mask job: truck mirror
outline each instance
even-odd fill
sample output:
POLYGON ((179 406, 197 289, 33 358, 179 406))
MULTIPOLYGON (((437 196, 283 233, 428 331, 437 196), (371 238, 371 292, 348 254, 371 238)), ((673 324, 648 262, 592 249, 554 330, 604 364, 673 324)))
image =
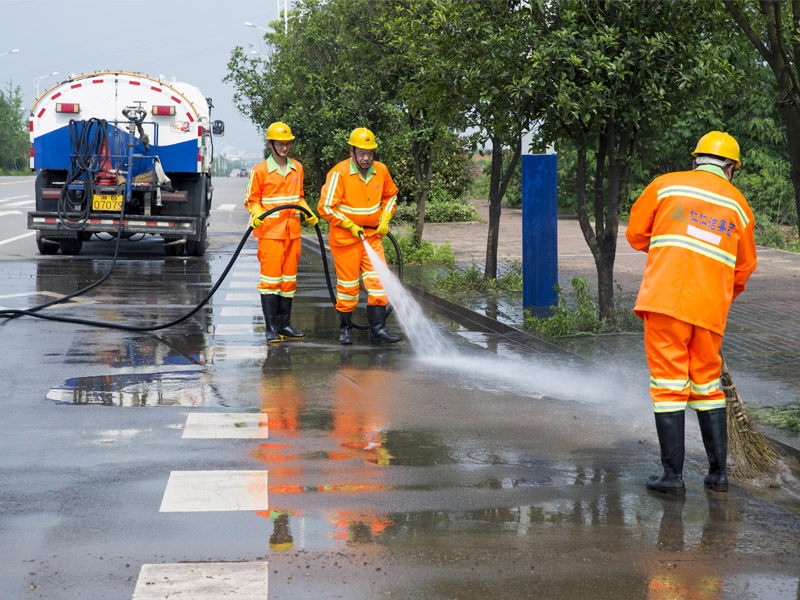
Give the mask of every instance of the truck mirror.
POLYGON ((220 120, 216 120, 212 122, 212 131, 213 135, 218 136, 224 136, 224 132, 225 128, 224 122, 220 120))

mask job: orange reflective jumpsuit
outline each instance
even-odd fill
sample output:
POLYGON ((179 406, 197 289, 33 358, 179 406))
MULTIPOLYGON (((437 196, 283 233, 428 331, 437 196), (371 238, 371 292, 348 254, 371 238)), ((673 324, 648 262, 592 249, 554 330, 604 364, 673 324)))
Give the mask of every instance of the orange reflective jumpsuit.
MULTIPOLYGON (((301 251, 300 212, 292 210, 283 210, 270 214, 260 227, 254 228, 252 235, 258 239, 258 255, 261 278, 257 288, 261 294, 275 294, 290 298, 294 296, 296 289, 297 267, 301 251)), ((263 212, 280 205, 291 204, 305 205, 303 188, 304 172, 301 163, 287 158, 286 172, 282 172, 276 161, 270 156, 251 170, 249 183, 247 188, 245 206, 251 213, 260 207, 263 212)))
MULTIPOLYGON (((352 312, 356 307, 359 296, 359 275, 363 281, 368 294, 368 305, 385 305, 389 302, 360 239, 353 236, 349 230, 341 226, 342 220, 348 217, 355 225, 377 227, 384 212, 390 215, 394 213, 398 191, 385 165, 375 160, 366 177, 362 177, 353 160, 348 158, 329 171, 321 193, 321 198, 318 207, 319 214, 330 223, 329 245, 333 256, 337 277, 337 297, 336 310, 343 312, 352 312)), ((374 229, 365 229, 365 238, 379 256, 384 259, 381 237, 374 229)))
POLYGON ((648 253, 644 276, 634 310, 645 322, 645 344, 651 377, 650 387, 655 413, 685 410, 687 405, 697 411, 725 408, 725 396, 719 385, 721 362, 719 353, 728 312, 733 299, 745 289, 745 283, 756 267, 756 249, 753 235, 754 217, 746 199, 727 179, 719 167, 704 164, 693 171, 669 173, 654 180, 636 201, 632 209, 626 235, 631 247, 648 253))

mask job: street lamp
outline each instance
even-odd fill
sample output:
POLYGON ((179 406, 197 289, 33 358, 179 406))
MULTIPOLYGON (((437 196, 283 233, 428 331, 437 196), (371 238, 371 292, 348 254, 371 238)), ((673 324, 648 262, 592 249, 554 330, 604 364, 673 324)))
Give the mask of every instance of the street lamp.
POLYGON ((248 27, 259 29, 265 31, 269 31, 269 29, 262 27, 250 22, 244 22, 244 25, 248 27))
POLYGON ((20 50, 18 49, 14 49, 10 50, 1 54, 0 55, 1 56, 3 56, 11 54, 20 52, 20 50))
POLYGON ((51 72, 50 74, 44 75, 38 77, 33 80, 33 85, 35 86, 37 95, 37 99, 38 99, 40 95, 39 88, 39 82, 43 79, 48 77, 53 76, 58 74, 58 72, 51 72))

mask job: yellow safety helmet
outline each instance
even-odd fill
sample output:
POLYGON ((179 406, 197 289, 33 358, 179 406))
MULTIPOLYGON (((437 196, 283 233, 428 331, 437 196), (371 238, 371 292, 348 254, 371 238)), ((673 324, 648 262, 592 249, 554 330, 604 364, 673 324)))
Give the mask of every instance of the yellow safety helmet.
POLYGON ((711 155, 733 160, 737 169, 741 166, 740 158, 740 150, 738 142, 730 135, 726 133, 718 131, 712 131, 701 137, 692 155, 692 156, 705 155, 711 155))
POLYGON ((287 142, 295 139, 288 125, 281 122, 273 122, 268 128, 266 138, 268 140, 283 141, 287 142))
POLYGON ((366 128, 358 128, 353 130, 348 141, 349 145, 366 150, 374 149, 378 147, 373 132, 366 128))

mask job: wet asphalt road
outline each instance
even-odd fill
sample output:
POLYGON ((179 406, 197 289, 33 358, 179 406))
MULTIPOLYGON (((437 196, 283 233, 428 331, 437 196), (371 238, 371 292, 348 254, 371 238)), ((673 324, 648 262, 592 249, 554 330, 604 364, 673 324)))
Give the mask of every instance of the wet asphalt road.
MULTIPOLYGON (((3 383, 0 452, 0 598, 113 599, 181 597, 200 598, 742 598, 800 599, 800 503, 787 490, 797 483, 789 462, 779 480, 732 486, 730 494, 708 494, 701 489, 705 461, 694 416, 688 416, 687 498, 682 502, 646 493, 642 481, 658 467, 650 404, 644 384, 621 373, 596 373, 579 361, 528 349, 430 313, 453 349, 448 355, 419 356, 407 341, 391 347, 372 347, 361 332, 352 348, 337 345, 337 316, 331 307, 318 255, 306 243, 292 323, 309 334, 307 340, 265 349, 256 285, 255 243, 250 243, 212 302, 192 319, 156 334, 139 334, 24 318, 0 324, 3 383), (238 576, 196 575, 204 568, 241 567, 257 574, 234 592, 180 592, 180 576, 157 568, 193 564, 194 576, 212 585, 238 576), (197 415, 232 415, 232 426, 197 427, 197 415), (180 488, 186 474, 218 478, 180 488), (236 485, 220 476, 249 473, 236 485)), ((123 243, 122 259, 110 281, 79 300, 48 312, 127 324, 154 324, 174 319, 198 302, 225 268, 248 220, 240 204, 246 179, 217 179, 209 254, 203 258, 163 257, 158 240, 123 243)), ((0 305, 17 308, 36 304, 91 283, 103 274, 114 245, 89 241, 79 257, 37 255, 32 236, 2 243, 26 232, 11 216, 0 217, 0 305)), ((6 198, 32 193, 32 179, 0 178, 0 214, 6 198)))

